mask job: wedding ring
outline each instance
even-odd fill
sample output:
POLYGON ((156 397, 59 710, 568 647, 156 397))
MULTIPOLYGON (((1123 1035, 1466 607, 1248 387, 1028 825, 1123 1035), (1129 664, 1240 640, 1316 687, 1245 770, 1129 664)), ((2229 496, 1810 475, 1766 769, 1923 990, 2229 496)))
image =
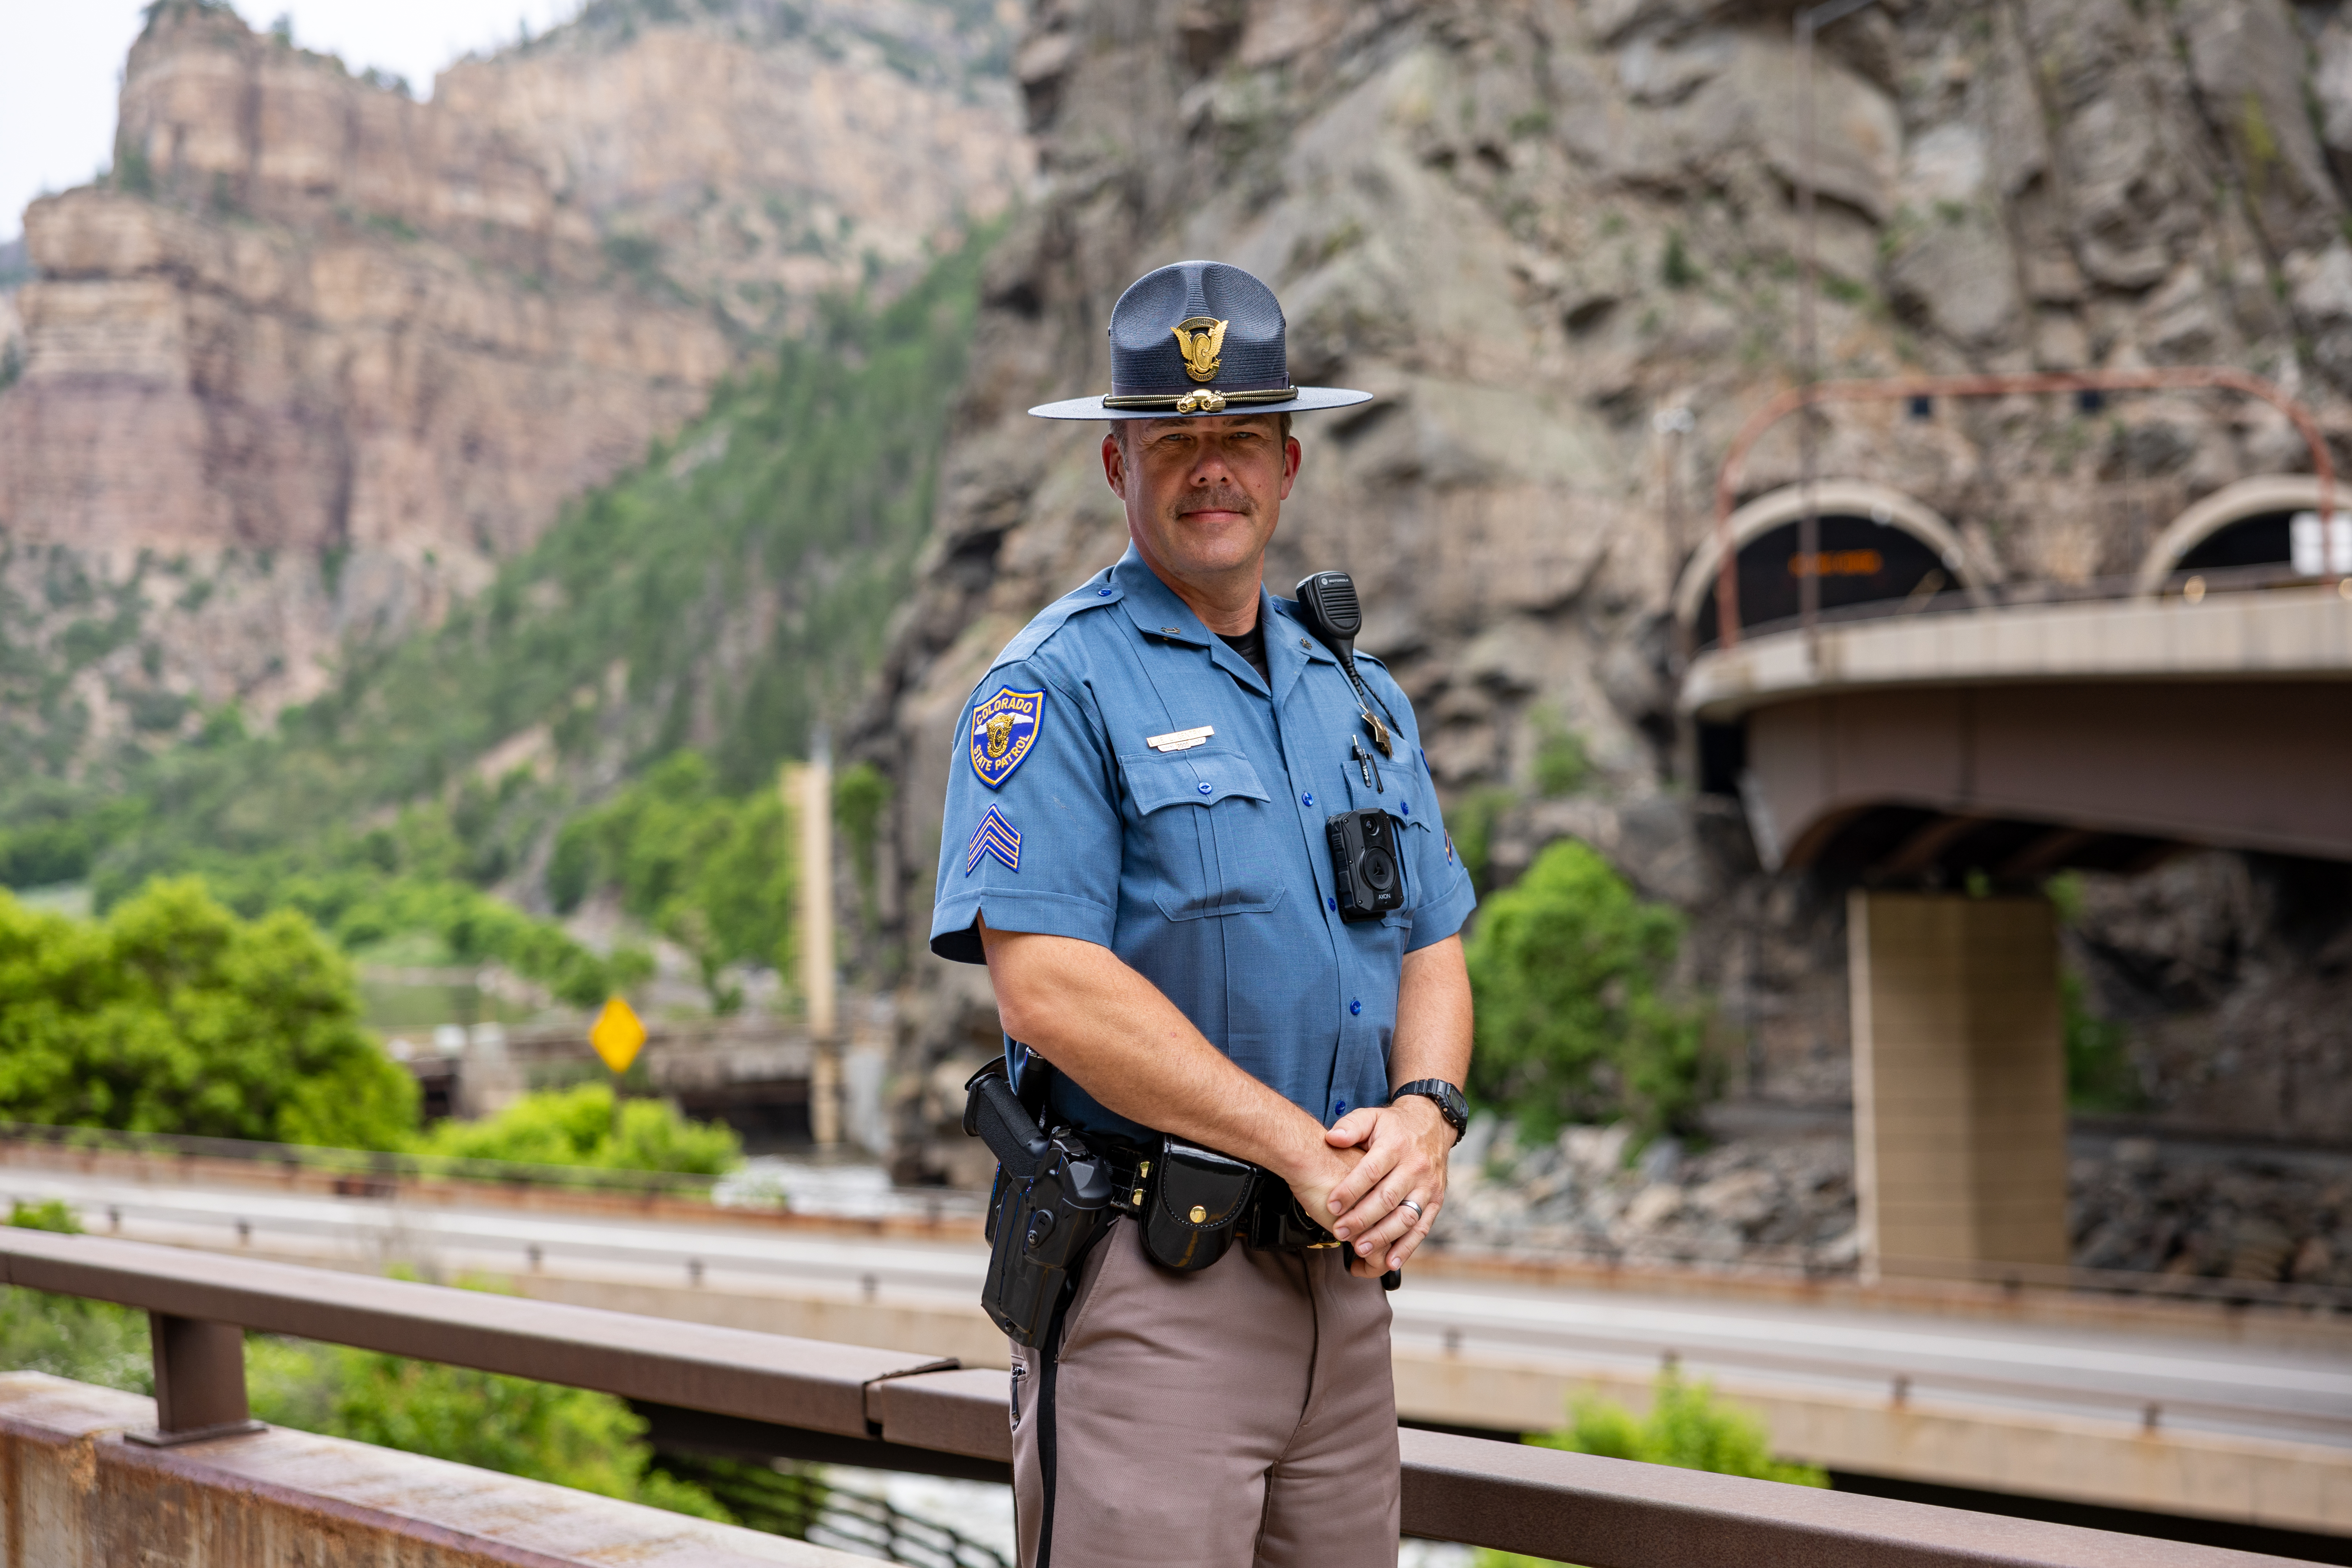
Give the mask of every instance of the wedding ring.
POLYGON ((1399 1206, 1411 1208, 1418 1220, 1424 1216, 1424 1206, 1410 1198, 1401 1200, 1399 1206))

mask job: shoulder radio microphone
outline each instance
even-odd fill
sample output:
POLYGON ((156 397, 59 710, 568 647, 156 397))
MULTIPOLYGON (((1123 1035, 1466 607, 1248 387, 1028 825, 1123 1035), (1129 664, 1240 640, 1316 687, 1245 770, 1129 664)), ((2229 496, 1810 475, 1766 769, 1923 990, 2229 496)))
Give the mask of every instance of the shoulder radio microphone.
MULTIPOLYGON (((1403 877, 1395 819, 1379 808, 1363 808, 1330 816, 1326 824, 1328 847, 1331 855, 1339 914, 1349 923, 1378 919, 1404 906, 1403 877)), ((1304 622, 1337 657, 1356 691, 1360 713, 1381 756, 1393 757, 1392 713, 1386 723, 1371 710, 1377 701, 1385 715, 1387 707, 1364 683, 1355 667, 1353 643, 1361 627, 1360 604, 1351 578, 1344 572, 1326 571, 1301 579, 1295 591, 1304 622)), ((1355 751, 1370 784, 1377 778, 1376 766, 1358 739, 1355 751)))
POLYGON ((1395 722, 1385 703, 1370 692, 1357 671, 1352 643, 1361 628, 1360 604, 1351 578, 1346 572, 1324 571, 1302 578, 1294 590, 1304 620, 1313 633, 1336 655, 1357 693, 1360 712, 1382 757, 1394 755, 1391 727, 1395 722), (1389 721, 1386 724, 1370 711, 1377 701, 1389 721))

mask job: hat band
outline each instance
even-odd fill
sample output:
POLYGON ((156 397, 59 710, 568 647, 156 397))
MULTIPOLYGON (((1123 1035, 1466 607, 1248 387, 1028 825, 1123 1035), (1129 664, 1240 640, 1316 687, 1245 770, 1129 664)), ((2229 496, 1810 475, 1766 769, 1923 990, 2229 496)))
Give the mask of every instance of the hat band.
POLYGON ((1112 395, 1102 397, 1102 405, 1108 410, 1135 411, 1165 409, 1178 414, 1221 413, 1229 404, 1242 406, 1290 401, 1297 396, 1297 387, 1287 387, 1221 393, 1204 388, 1181 394, 1147 395, 1112 395))

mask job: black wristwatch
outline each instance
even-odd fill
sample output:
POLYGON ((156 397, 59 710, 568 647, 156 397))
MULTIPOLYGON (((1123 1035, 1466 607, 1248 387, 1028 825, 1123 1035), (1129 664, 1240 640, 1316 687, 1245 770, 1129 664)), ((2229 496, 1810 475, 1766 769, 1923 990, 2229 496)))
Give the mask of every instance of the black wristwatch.
POLYGON ((1439 1079, 1424 1079, 1403 1084, 1392 1091, 1390 1105, 1407 1096, 1421 1096, 1435 1103, 1446 1123, 1452 1128, 1458 1142, 1466 1127, 1469 1110, 1465 1095, 1456 1086, 1439 1079))

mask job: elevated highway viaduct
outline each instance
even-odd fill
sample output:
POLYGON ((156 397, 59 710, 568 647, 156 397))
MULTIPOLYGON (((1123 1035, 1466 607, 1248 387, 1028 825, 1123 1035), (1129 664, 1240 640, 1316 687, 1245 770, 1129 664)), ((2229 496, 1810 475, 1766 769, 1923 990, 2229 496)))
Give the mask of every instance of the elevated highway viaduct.
POLYGON ((1909 498, 1857 481, 1822 482, 1812 493, 1814 550, 1802 551, 1794 520, 1808 503, 1796 490, 1762 498, 1731 520, 1736 574, 1710 550, 1690 563, 1678 599, 1688 657, 1678 701, 1692 728, 1701 788, 1738 795, 1764 866, 1808 874, 1846 894, 1858 1184, 1866 1269, 1972 1275, 2066 1265, 2064 1063, 2055 915, 2040 888, 2064 868, 2132 872, 2196 846, 2352 862, 2352 519, 2320 527, 2314 479, 2291 474, 2244 481, 2192 509, 2162 534, 2137 577, 2105 584, 1995 586, 1954 531, 1909 498), (1737 604, 1776 619, 1722 646, 1715 635, 1717 585, 1738 581, 1737 604), (1801 622, 1792 584, 1817 578, 1817 610, 1801 622))

